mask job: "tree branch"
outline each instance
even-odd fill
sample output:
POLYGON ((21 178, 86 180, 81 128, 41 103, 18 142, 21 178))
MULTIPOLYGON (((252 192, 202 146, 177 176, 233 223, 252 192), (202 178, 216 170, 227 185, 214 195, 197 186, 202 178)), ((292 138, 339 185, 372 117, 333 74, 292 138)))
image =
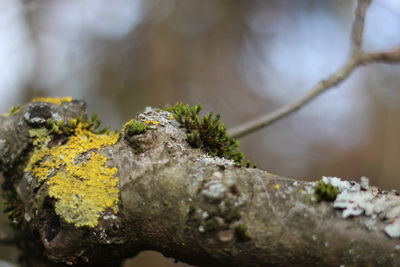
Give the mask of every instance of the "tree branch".
MULTIPOLYGON (((300 181, 270 174, 259 169, 238 167, 233 161, 207 155, 204 151, 189 146, 185 129, 166 111, 148 108, 136 117, 136 125, 147 126, 128 130, 126 125, 113 143, 107 142, 114 134, 88 133, 77 119, 85 114, 81 100, 57 104, 42 102, 29 103, 19 111, 7 117, 0 117, 0 167, 5 179, 3 190, 14 207, 14 220, 20 234, 27 237, 26 242, 33 244, 52 261, 73 264, 81 263, 105 266, 105 262, 114 264, 143 250, 153 249, 178 260, 200 266, 340 266, 395 266, 400 260, 399 246, 400 226, 399 196, 394 193, 386 193, 368 185, 364 178, 360 184, 326 178, 320 183, 300 181), (86 143, 95 144, 105 139, 106 145, 85 150, 86 143), (60 119, 67 124, 56 123, 57 128, 50 128, 48 123, 52 118, 60 119), (109 203, 110 207, 93 213, 90 209, 96 209, 104 203, 109 203), (109 201, 115 190, 119 193, 116 202, 109 201), (39 143, 44 140, 48 143, 39 149, 39 143), (331 200, 335 202, 316 201, 326 199, 331 200), (84 187, 86 179, 90 186, 84 187), (60 159, 64 164, 56 165, 60 159), (78 146, 75 139, 81 140, 78 146), (92 164, 100 166, 93 169, 92 164)), ((339 73, 332 80, 339 81, 345 78, 339 73)), ((25 245, 20 248, 33 247, 25 245)))
POLYGON ((372 0, 359 0, 357 4, 357 6, 355 14, 355 18, 353 23, 352 34, 352 55, 356 55, 361 53, 361 49, 363 40, 363 34, 364 30, 365 18, 367 11, 370 5, 372 0))
POLYGON ((298 99, 290 103, 285 105, 270 113, 263 116, 250 121, 239 126, 228 130, 229 135, 235 138, 239 138, 244 136, 250 133, 260 129, 271 124, 280 119, 298 110, 324 92, 333 87, 338 85, 350 75, 358 65, 358 62, 355 58, 347 62, 348 63, 325 80, 321 80, 316 86, 305 95, 298 99))
POLYGON ((359 62, 360 60, 360 64, 377 63, 381 63, 396 64, 400 62, 400 46, 396 48, 387 52, 368 53, 360 55, 359 62))
POLYGON ((351 74, 357 67, 374 62, 381 63, 388 63, 392 64, 400 62, 400 47, 388 52, 370 53, 363 53, 361 49, 363 38, 365 15, 372 0, 359 0, 357 5, 355 18, 353 23, 352 38, 352 53, 347 63, 341 68, 325 80, 321 80, 318 84, 305 95, 298 99, 279 108, 272 112, 228 130, 229 135, 235 138, 240 138, 264 127, 270 125, 280 119, 295 112, 316 98, 324 92, 336 86, 351 74))

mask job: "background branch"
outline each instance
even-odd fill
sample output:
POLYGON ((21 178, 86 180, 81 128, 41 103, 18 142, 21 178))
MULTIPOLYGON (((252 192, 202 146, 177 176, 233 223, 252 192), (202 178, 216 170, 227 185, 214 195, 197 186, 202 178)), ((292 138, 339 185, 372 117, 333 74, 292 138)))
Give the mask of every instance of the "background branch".
POLYGON ((366 64, 375 62, 378 63, 382 63, 395 64, 400 62, 400 47, 398 47, 390 51, 386 52, 382 52, 370 53, 361 54, 359 59, 358 59, 360 63, 358 64, 366 64))
POLYGON ((360 53, 362 48, 363 36, 365 21, 365 17, 368 9, 371 3, 371 0, 359 0, 357 4, 356 10, 355 13, 355 18, 353 23, 352 34, 352 54, 358 54, 360 53))
POLYGON ((351 56, 345 65, 326 79, 321 81, 305 95, 294 101, 283 106, 272 112, 228 130, 229 135, 235 138, 240 138, 262 128, 267 126, 284 117, 295 112, 316 98, 324 92, 336 86, 351 74, 357 67, 374 62, 395 64, 400 62, 400 47, 388 52, 370 53, 363 53, 361 49, 363 37, 365 17, 369 6, 370 6, 371 0, 359 0, 358 3, 352 29, 352 52, 351 56))

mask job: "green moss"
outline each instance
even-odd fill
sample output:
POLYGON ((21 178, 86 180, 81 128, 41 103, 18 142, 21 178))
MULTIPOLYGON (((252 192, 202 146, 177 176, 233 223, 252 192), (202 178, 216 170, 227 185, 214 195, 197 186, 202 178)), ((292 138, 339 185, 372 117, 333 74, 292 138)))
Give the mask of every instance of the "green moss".
POLYGON ((144 152, 144 150, 141 146, 141 142, 137 136, 135 136, 144 133, 151 128, 148 124, 149 123, 138 121, 133 119, 124 124, 122 131, 124 134, 124 138, 129 144, 137 154, 144 152))
POLYGON ((78 124, 81 124, 83 130, 86 130, 96 134, 109 134, 113 133, 108 126, 100 129, 101 121, 95 112, 91 117, 80 117, 71 119, 67 122, 60 121, 54 121, 51 119, 46 120, 46 127, 49 131, 51 133, 71 135, 75 134, 76 129, 78 124))
POLYGON ((22 203, 20 202, 18 197, 15 191, 11 186, 7 186, 3 185, 2 188, 2 197, 4 198, 3 207, 3 211, 4 213, 11 223, 11 224, 15 229, 19 229, 20 226, 23 220, 23 215, 24 211, 22 203))
POLYGON ((124 129, 125 133, 130 136, 145 133, 149 128, 150 130, 150 126, 143 122, 138 121, 134 120, 130 120, 129 122, 125 124, 124 129))
POLYGON ((206 152, 213 156, 217 156, 232 160, 243 166, 248 166, 248 162, 243 160, 244 156, 239 150, 239 141, 228 136, 225 126, 220 120, 220 115, 213 116, 213 114, 209 113, 204 116, 199 116, 200 111, 202 110, 202 106, 198 104, 192 107, 186 104, 178 103, 173 106, 164 108, 164 110, 173 113, 175 119, 185 127, 187 132, 187 140, 190 145, 195 148, 201 148, 206 152))
POLYGON ((339 188, 332 185, 333 184, 328 184, 326 183, 322 180, 321 180, 317 182, 317 184, 314 189, 314 193, 315 197, 318 202, 322 201, 326 201, 331 202, 335 200, 337 196, 340 192, 339 188))
POLYGON ((248 229, 246 225, 240 224, 235 227, 235 235, 238 241, 242 242, 249 241, 251 238, 247 232, 247 228, 248 229))

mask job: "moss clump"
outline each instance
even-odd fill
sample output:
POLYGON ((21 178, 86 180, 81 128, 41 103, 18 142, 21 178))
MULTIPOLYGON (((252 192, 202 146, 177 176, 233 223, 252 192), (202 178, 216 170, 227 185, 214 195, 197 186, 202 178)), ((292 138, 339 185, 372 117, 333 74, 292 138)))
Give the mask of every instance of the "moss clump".
POLYGON ((247 232, 247 228, 248 229, 246 225, 240 224, 235 227, 235 235, 238 241, 242 242, 249 241, 251 238, 247 232))
POLYGON ((339 188, 332 185, 333 184, 326 183, 322 180, 318 180, 317 184, 314 189, 314 193, 315 197, 318 202, 325 201, 331 202, 335 200, 337 196, 340 192, 339 188))
POLYGON ((125 134, 128 134, 126 135, 131 136, 141 134, 146 132, 150 127, 149 125, 143 122, 138 121, 134 120, 129 120, 125 125, 123 129, 124 129, 125 134))
POLYGON ((19 229, 23 220, 24 209, 22 204, 19 200, 17 194, 12 186, 8 186, 3 184, 2 189, 2 197, 4 198, 3 209, 4 214, 5 214, 11 223, 11 224, 15 229, 19 229))
POLYGON ((71 135, 75 134, 78 124, 84 130, 89 131, 96 134, 104 134, 113 133, 108 126, 100 129, 101 121, 95 112, 90 118, 84 117, 80 117, 71 119, 67 122, 59 121, 54 121, 51 119, 46 120, 46 128, 49 133, 61 134, 66 135, 71 135))
POLYGON ((141 141, 135 136, 144 133, 152 127, 148 124, 153 124, 146 120, 143 122, 132 119, 126 123, 122 129, 122 130, 125 134, 124 133, 124 138, 129 144, 137 154, 144 152, 144 150, 141 146, 141 141))
POLYGON ((209 113, 204 116, 199 116, 200 111, 202 110, 202 106, 198 104, 192 107, 186 104, 178 103, 173 106, 164 108, 164 110, 171 112, 176 120, 186 128, 187 134, 187 140, 190 145, 195 148, 201 148, 206 152, 213 156, 221 157, 232 160, 243 166, 248 165, 248 162, 243 161, 244 155, 239 150, 239 141, 228 136, 224 125, 220 120, 220 114, 218 114, 214 117, 212 113, 209 113))

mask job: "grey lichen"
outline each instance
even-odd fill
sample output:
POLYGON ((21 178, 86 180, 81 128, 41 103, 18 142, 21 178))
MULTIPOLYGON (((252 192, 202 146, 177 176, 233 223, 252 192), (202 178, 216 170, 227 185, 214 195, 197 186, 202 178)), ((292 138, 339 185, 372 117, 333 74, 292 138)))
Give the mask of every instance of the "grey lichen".
POLYGON ((199 232, 205 234, 210 234, 214 237, 223 242, 228 242, 234 238, 239 241, 245 241, 250 240, 243 223, 241 225, 241 210, 246 201, 246 197, 242 195, 234 181, 228 174, 222 171, 216 171, 203 181, 199 190, 200 202, 201 204, 192 207, 191 214, 192 220, 196 225, 199 232))
POLYGON ((361 216, 365 216, 367 220, 362 220, 362 224, 371 230, 376 229, 380 229, 379 224, 383 224, 383 230, 389 237, 394 238, 400 237, 400 197, 398 192, 385 192, 381 191, 376 187, 369 185, 369 181, 366 177, 362 177, 360 183, 345 181, 335 177, 323 177, 324 181, 331 184, 339 189, 340 193, 337 195, 333 205, 334 208, 342 210, 342 217, 345 218, 361 216))
POLYGON ((5 158, 8 153, 9 153, 8 148, 7 141, 3 139, 0 139, 0 158, 5 158))
POLYGON ((385 227, 385 229, 384 229, 386 233, 387 234, 391 237, 398 238, 396 237, 400 237, 400 221, 398 217, 395 221, 385 227))
POLYGON ((201 192, 204 197, 211 201, 216 201, 221 200, 224 196, 227 190, 226 186, 220 181, 216 180, 213 180, 208 182, 204 185, 204 189, 201 192))
POLYGON ((38 128, 45 125, 47 120, 51 118, 52 116, 51 110, 48 104, 44 103, 37 103, 37 104, 30 106, 26 112, 24 114, 24 118, 27 123, 31 126, 35 128, 38 128))
POLYGON ((197 160, 208 165, 209 164, 216 164, 225 167, 230 167, 235 165, 235 162, 232 160, 227 159, 218 157, 214 157, 207 154, 203 155, 197 160))

